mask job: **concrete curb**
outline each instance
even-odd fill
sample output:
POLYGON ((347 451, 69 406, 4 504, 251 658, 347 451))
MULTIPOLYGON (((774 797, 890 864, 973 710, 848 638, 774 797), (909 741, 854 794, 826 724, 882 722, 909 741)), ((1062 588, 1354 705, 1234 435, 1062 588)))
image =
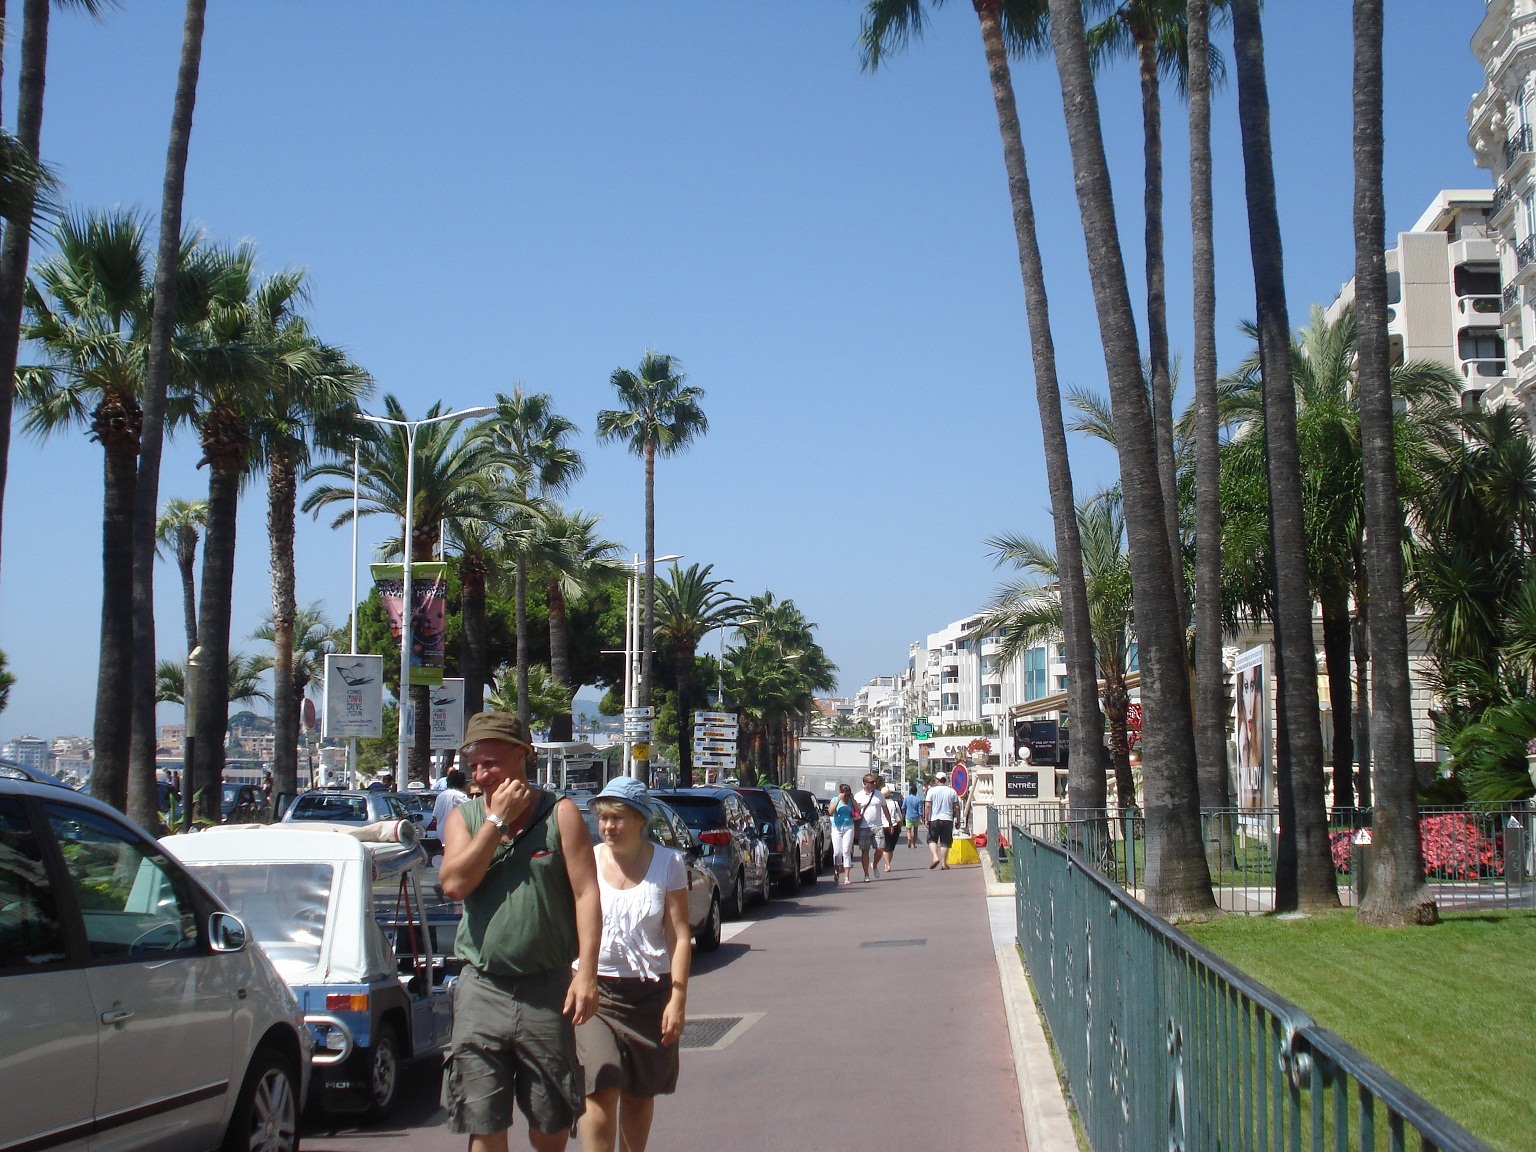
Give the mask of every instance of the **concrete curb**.
POLYGON ((1000 882, 995 879, 997 871, 990 847, 977 850, 982 859, 985 888, 985 893, 988 897, 1001 896, 1014 896, 1014 890, 1013 885, 1000 882))
POLYGON ((1005 948, 996 952, 1009 1034, 1013 1051, 1028 1152, 1078 1152, 1078 1144, 1065 1099, 1017 948, 1005 948))

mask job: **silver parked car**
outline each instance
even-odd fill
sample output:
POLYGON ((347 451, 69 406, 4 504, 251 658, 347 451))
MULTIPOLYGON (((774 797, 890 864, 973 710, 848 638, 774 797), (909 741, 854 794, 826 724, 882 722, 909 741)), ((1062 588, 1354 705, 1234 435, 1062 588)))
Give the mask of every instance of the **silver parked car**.
POLYGON ((295 999, 260 948, 247 942, 246 927, 152 839, 110 808, 88 797, 47 785, 0 779, 0 1083, 5 1085, 0 1115, 0 1148, 166 1152, 202 1152, 220 1146, 293 1152, 311 1064, 312 1040, 295 999))

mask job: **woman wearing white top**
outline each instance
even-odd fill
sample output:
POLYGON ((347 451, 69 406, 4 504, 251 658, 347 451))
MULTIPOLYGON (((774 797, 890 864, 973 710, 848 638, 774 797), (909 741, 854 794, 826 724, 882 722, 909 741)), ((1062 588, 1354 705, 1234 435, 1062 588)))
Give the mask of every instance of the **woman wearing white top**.
POLYGON ((655 1096, 674 1092, 679 1065, 677 1043, 683 1033, 692 944, 688 917, 686 865, 681 853, 652 844, 644 835, 654 810, 644 785, 637 779, 624 776, 611 781, 591 803, 602 841, 594 847, 604 919, 598 963, 599 1005, 595 1015, 576 1029, 577 1049, 586 1077, 586 1109, 580 1121, 580 1138, 585 1152, 613 1152, 620 1134, 625 1152, 644 1152, 653 1118, 655 1096))

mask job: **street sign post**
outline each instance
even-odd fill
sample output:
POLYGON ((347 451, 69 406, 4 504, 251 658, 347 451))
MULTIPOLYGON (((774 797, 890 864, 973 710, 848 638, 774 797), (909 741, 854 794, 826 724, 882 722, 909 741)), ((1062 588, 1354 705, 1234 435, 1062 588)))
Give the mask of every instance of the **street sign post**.
POLYGON ((695 723, 722 724, 729 724, 735 726, 738 722, 738 715, 733 712, 707 711, 699 710, 694 713, 695 723))
POLYGON ((655 707, 630 707, 624 709, 624 716, 626 720, 635 719, 654 719, 655 715, 655 707))

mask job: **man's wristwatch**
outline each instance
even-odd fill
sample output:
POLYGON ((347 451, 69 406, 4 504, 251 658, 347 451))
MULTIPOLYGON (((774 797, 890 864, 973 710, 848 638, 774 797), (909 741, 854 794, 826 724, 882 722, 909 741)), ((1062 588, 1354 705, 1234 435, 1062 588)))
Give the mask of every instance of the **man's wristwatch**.
POLYGON ((494 813, 488 812, 486 815, 486 820, 497 827, 498 830, 504 831, 507 825, 505 820, 494 813))

